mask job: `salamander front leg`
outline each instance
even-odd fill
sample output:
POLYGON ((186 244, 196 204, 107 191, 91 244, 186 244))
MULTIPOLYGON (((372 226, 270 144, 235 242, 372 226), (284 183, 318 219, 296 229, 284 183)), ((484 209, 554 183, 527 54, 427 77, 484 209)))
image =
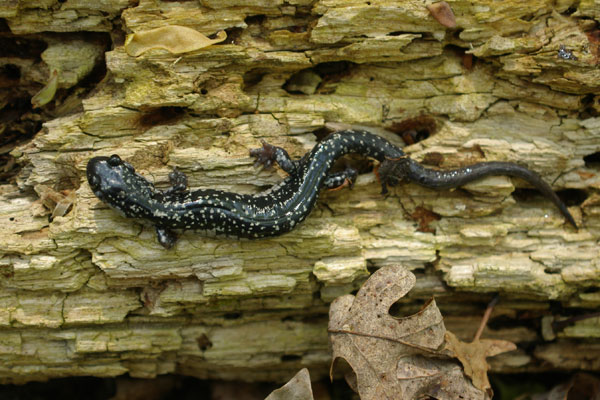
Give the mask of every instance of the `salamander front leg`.
POLYGON ((325 179, 324 184, 325 187, 331 190, 338 190, 344 187, 349 186, 351 189, 358 175, 358 171, 348 166, 344 171, 328 174, 325 179))
POLYGON ((155 226, 158 241, 164 248, 169 249, 177 242, 178 236, 174 232, 169 229, 158 226, 155 226))
POLYGON ((292 160, 288 153, 283 148, 271 145, 263 140, 261 140, 262 148, 251 149, 249 155, 256 158, 255 167, 262 165, 264 168, 268 168, 275 162, 286 172, 289 174, 293 174, 298 169, 298 161, 292 160))
POLYGON ((180 171, 175 167, 172 172, 169 173, 169 179, 172 186, 163 192, 166 194, 170 194, 178 192, 183 192, 187 190, 187 177, 184 173, 180 171))

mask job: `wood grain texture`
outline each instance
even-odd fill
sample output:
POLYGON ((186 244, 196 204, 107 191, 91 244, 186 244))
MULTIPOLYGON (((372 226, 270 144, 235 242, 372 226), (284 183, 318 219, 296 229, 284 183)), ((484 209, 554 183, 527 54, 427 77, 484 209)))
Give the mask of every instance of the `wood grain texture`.
MULTIPOLYGON (((535 344, 498 357, 491 365, 497 372, 564 368, 598 370, 600 324, 597 319, 577 322, 546 343, 540 327, 542 316, 566 317, 575 310, 600 307, 600 268, 598 246, 600 236, 599 177, 600 126, 597 7, 593 1, 448 1, 456 17, 457 28, 450 30, 435 22, 422 1, 222 1, 178 2, 142 1, 46 2, 0 2, 0 13, 14 35, 31 34, 57 47, 36 64, 39 76, 21 78, 42 83, 52 67, 69 72, 69 86, 80 80, 100 51, 82 31, 109 32, 116 45, 104 55, 107 75, 81 103, 78 111, 55 115, 30 142, 12 151, 22 169, 15 182, 0 187, 0 381, 17 382, 76 375, 152 377, 163 373, 183 373, 205 378, 285 381, 303 365, 315 379, 328 372, 327 311, 331 299, 356 289, 374 268, 399 262, 417 272, 417 286, 399 309, 408 314, 434 294, 450 329, 463 338, 473 335, 490 293, 502 292, 494 316, 499 322, 483 336, 535 344), (479 161, 513 161, 537 171, 557 190, 572 189, 570 209, 581 228, 574 231, 548 201, 522 190, 516 201, 512 194, 523 182, 502 177, 489 178, 453 191, 434 191, 411 184, 396 187, 384 198, 373 174, 361 174, 353 189, 323 193, 316 209, 298 229, 279 238, 253 241, 208 238, 187 231, 169 252, 157 244, 153 227, 118 216, 93 196, 85 180, 85 165, 89 157, 117 153, 160 187, 168 186, 168 174, 174 165, 189 176, 189 186, 254 193, 282 180, 282 170, 256 171, 248 152, 264 139, 299 157, 316 143, 315 133, 346 127, 362 127, 405 146, 394 130, 412 120, 434 127, 429 138, 405 148, 410 156, 421 161, 435 155, 440 167, 456 167, 479 161), (128 55, 116 37, 171 24, 187 26, 209 36, 225 29, 230 37, 224 43, 178 56, 156 49, 136 58, 128 55), (45 188, 77 194, 69 213, 51 220, 38 195, 45 188), (416 211, 426 209, 439 217, 420 230, 416 211), (577 61, 557 57, 560 45, 573 52, 577 61), (77 69, 63 51, 74 51, 83 59, 77 69), (67 39, 89 40, 89 46, 66 46, 67 39), (45 32, 66 32, 63 40, 45 32), (464 67, 469 55, 475 56, 472 67, 464 67), (582 338, 592 343, 579 352, 582 338)), ((30 64, 0 56, 0 63, 30 64)))

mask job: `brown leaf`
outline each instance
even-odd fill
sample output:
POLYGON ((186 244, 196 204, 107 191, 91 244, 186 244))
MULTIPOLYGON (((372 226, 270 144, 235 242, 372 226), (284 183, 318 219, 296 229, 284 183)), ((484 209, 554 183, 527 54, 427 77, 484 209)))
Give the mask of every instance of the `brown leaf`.
POLYGON ((293 378, 280 388, 273 391, 265 400, 313 400, 312 388, 308 369, 302 368, 293 378))
POLYGON ((350 384, 359 394, 362 400, 378 399, 411 399, 425 394, 440 399, 456 399, 459 393, 463 399, 484 399, 486 394, 474 387, 462 372, 459 365, 452 361, 440 359, 445 357, 437 351, 443 345, 445 332, 442 316, 433 299, 428 302, 418 313, 404 318, 395 318, 388 313, 391 305, 410 291, 415 282, 414 274, 399 266, 392 266, 379 269, 368 279, 355 296, 348 295, 337 298, 330 306, 329 336, 333 351, 332 371, 338 358, 346 360, 354 372, 353 380, 350 384))
POLYGON ((464 372, 471 378, 475 387, 485 391, 491 395, 491 387, 487 375, 489 368, 486 358, 517 349, 516 345, 512 342, 501 340, 479 339, 469 343, 461 342, 452 332, 446 331, 446 343, 445 348, 451 356, 457 358, 462 364, 464 368, 464 372))
POLYGON ((456 27, 456 22, 454 14, 451 8, 448 3, 444 1, 440 1, 426 6, 429 11, 434 18, 442 25, 446 27, 452 28, 456 27))
POLYGON ((581 399, 600 400, 600 380, 594 376, 584 373, 577 373, 566 383, 561 383, 548 392, 531 396, 532 400, 576 400, 581 399))
POLYGON ((417 206, 414 211, 411 215, 411 218, 419 222, 419 226, 418 230, 421 232, 428 232, 432 233, 436 230, 428 225, 432 222, 441 219, 440 215, 437 214, 421 206, 417 206))

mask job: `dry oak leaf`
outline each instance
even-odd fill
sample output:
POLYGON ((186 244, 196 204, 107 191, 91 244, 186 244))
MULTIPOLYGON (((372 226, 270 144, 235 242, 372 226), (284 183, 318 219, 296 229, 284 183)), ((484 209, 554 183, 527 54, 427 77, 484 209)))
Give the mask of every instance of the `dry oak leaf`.
POLYGON ((379 269, 364 283, 356 296, 346 295, 335 299, 330 308, 328 330, 333 353, 330 375, 332 375, 336 361, 340 358, 348 362, 354 373, 347 374, 346 379, 363 400, 380 399, 412 399, 422 396, 429 396, 439 399, 486 399, 486 394, 474 387, 464 375, 458 363, 452 361, 438 351, 444 343, 445 329, 441 313, 432 298, 417 314, 402 318, 395 318, 389 314, 389 308, 413 288, 416 276, 401 266, 390 266, 379 269))
POLYGON ((314 400, 308 368, 302 368, 293 378, 280 388, 273 391, 265 400, 314 400))
POLYGON ((451 332, 447 331, 445 339, 446 343, 445 348, 450 356, 457 358, 463 366, 465 374, 471 378, 474 386, 487 392, 491 397, 491 386, 487 376, 487 372, 489 368, 486 358, 517 349, 516 345, 511 342, 502 340, 482 339, 477 339, 470 343, 462 342, 451 332))
POLYGON ((434 3, 426 6, 429 11, 434 18, 442 25, 449 28, 456 28, 456 22, 454 13, 452 9, 448 3, 444 1, 434 3))
POLYGON ((531 400, 576 400, 581 399, 600 400, 600 380, 594 376, 584 373, 576 373, 567 383, 563 383, 556 386, 548 392, 540 394, 533 395, 531 400))
POLYGON ((137 32, 127 36, 124 46, 127 53, 131 56, 138 56, 149 50, 156 49, 164 49, 174 54, 179 54, 198 50, 223 41, 227 38, 226 32, 222 31, 218 32, 215 39, 210 39, 194 29, 183 26, 172 25, 162 27, 145 31, 137 32))

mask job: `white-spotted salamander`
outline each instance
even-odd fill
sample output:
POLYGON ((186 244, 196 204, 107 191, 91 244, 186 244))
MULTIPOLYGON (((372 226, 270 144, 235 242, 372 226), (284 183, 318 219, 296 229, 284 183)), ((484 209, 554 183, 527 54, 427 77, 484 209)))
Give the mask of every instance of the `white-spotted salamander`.
POLYGON ((94 157, 87 163, 87 179, 95 195, 111 207, 127 217, 141 218, 151 221, 155 226, 160 244, 166 248, 172 247, 178 238, 172 229, 198 229, 235 237, 258 238, 281 235, 291 230, 309 215, 322 188, 338 188, 355 180, 357 172, 349 167, 343 172, 330 173, 330 168, 339 157, 349 153, 354 153, 380 161, 379 175, 384 193, 387 185, 393 185, 403 180, 412 181, 427 187, 440 189, 456 187, 489 175, 506 175, 519 177, 529 182, 553 202, 572 225, 577 225, 565 205, 537 174, 516 164, 507 162, 484 162, 458 169, 445 171, 428 169, 407 157, 401 149, 383 138, 361 130, 346 130, 331 134, 299 160, 292 160, 284 149, 263 142, 263 147, 251 150, 249 154, 257 159, 256 163, 269 167, 274 161, 289 174, 282 182, 266 192, 254 195, 234 193, 211 189, 188 191, 186 175, 176 169, 169 175, 172 187, 163 191, 155 189, 154 185, 136 172, 132 165, 120 159, 118 155, 107 157, 94 157))

